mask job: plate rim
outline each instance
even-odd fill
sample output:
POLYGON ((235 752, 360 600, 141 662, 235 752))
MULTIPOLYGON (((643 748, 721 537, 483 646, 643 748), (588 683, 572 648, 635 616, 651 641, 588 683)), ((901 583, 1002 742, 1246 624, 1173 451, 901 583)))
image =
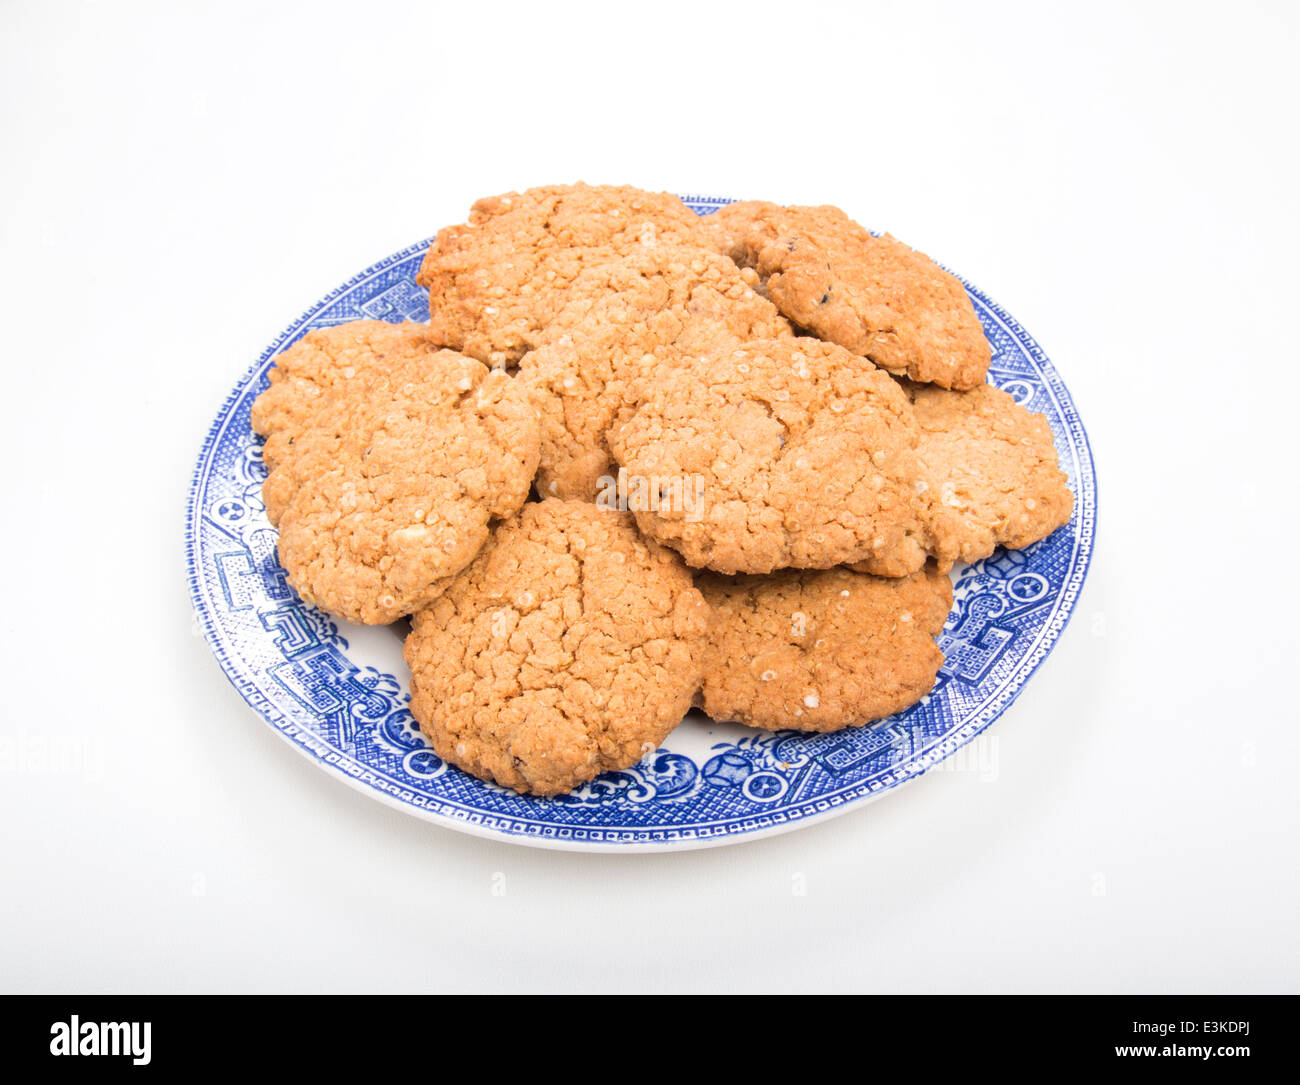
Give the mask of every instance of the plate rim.
MULTIPOLYGON (((769 838, 829 820, 874 802, 923 776, 933 767, 979 736, 1011 708, 1058 642, 1075 614, 1092 563, 1097 526, 1097 480, 1090 439, 1068 387, 1039 343, 1008 311, 970 280, 952 271, 1031 356, 1061 417, 1066 421, 1078 463, 1076 503, 1081 521, 1060 595, 1067 600, 1044 626, 1025 656, 1027 668, 1012 686, 994 692, 977 710, 975 719, 943 737, 890 772, 895 778, 877 787, 866 783, 821 800, 827 807, 807 813, 783 812, 779 821, 747 829, 742 826, 704 835, 671 836, 665 839, 601 840, 571 839, 545 834, 541 824, 534 833, 478 823, 406 801, 345 770, 338 757, 332 760, 295 738, 303 731, 243 675, 229 657, 203 595, 198 560, 199 498, 211 464, 211 453, 224 434, 237 402, 247 393, 249 386, 311 316, 371 277, 426 250, 434 239, 427 237, 374 262, 318 299, 285 327, 245 370, 224 398, 200 446, 186 495, 185 538, 187 580, 194 618, 221 670, 252 711, 270 725, 275 734, 303 757, 358 792, 423 821, 480 838, 523 847, 582 853, 656 853, 700 850, 769 838)), ((687 195, 683 202, 724 206, 730 199, 687 195)), ((601 830, 613 834, 618 828, 601 830)))

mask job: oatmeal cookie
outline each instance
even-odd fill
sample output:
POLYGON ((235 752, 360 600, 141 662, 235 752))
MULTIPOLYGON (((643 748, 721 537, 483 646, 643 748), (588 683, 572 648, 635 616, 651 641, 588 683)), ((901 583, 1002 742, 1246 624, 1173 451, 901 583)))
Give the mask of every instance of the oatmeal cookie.
POLYGON ((422 326, 357 322, 311 333, 280 356, 271 374, 271 386, 253 406, 253 428, 268 438, 263 454, 270 471, 263 490, 270 519, 279 527, 279 555, 291 585, 309 602, 344 619, 370 624, 388 623, 427 604, 473 559, 488 536, 490 520, 513 514, 526 499, 537 463, 540 436, 536 414, 524 387, 504 373, 492 373, 477 360, 437 347, 422 326))
POLYGON ((634 398, 637 405, 622 412, 608 435, 613 456, 632 477, 644 481, 649 502, 629 505, 644 533, 682 552, 688 564, 726 573, 764 573, 784 567, 822 568, 863 560, 882 575, 904 575, 923 566, 927 547, 916 505, 918 432, 908 398, 894 379, 832 344, 806 338, 754 340, 697 362, 690 371, 640 383, 634 398))
POLYGON ((411 711, 441 757, 474 775, 519 791, 540 795, 562 794, 606 771, 629 767, 655 748, 684 716, 698 687, 709 611, 677 555, 639 537, 627 513, 602 511, 593 504, 549 499, 525 505, 517 516, 499 526, 481 554, 430 607, 415 615, 404 653, 412 675, 411 711))
POLYGON ((954 561, 971 562, 990 556, 998 545, 1017 550, 1043 538, 1069 521, 1074 500, 1058 461, 1052 434, 1046 418, 1019 405, 1008 393, 986 384, 962 393, 927 385, 907 383, 906 387, 922 434, 918 450, 925 489, 922 499, 932 539, 931 550, 946 568, 954 561))
POLYGON ((696 582, 712 610, 700 703, 710 717, 770 730, 830 731, 879 719, 912 705, 933 687, 943 656, 934 639, 942 629, 952 603, 952 582, 932 566, 904 578, 880 578, 842 568, 814 571, 785 570, 766 577, 699 575, 696 582))
MULTIPOLYGON (((392 364, 406 364, 439 348, 428 339, 426 327, 413 323, 391 323, 375 320, 361 320, 323 329, 312 330, 280 354, 268 375, 270 386, 255 399, 251 409, 251 428, 266 439, 261 453, 267 469, 273 469, 303 451, 302 440, 315 413, 333 408, 335 395, 362 372, 392 364)), ((278 511, 267 510, 274 525, 278 520, 278 511)))
POLYGON ((776 307, 796 325, 821 338, 839 344, 892 373, 950 388, 967 389, 982 383, 990 362, 990 345, 962 283, 927 257, 887 235, 876 238, 836 207, 790 207, 752 201, 728 205, 706 218, 705 233, 716 247, 744 267, 753 268, 776 307))
POLYGON ((593 500, 603 479, 616 471, 604 436, 639 378, 670 379, 668 374, 686 369, 700 354, 715 354, 750 338, 792 337, 791 328, 770 303, 757 295, 730 261, 703 248, 666 243, 585 270, 574 282, 569 299, 545 332, 546 344, 524 356, 518 375, 536 389, 543 436, 537 488, 542 495, 593 500))
POLYGON ((430 291, 431 332, 442 342, 494 366, 511 364, 540 342, 540 336, 568 298, 568 289, 585 267, 634 253, 668 240, 703 245, 697 216, 676 196, 628 187, 575 185, 545 187, 482 199, 473 205, 468 223, 441 229, 424 259, 416 281, 430 291))

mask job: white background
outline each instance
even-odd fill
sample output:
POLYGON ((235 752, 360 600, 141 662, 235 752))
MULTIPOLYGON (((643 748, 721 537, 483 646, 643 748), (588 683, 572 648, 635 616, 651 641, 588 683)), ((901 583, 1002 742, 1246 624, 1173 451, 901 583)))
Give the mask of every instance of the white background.
POLYGON ((1236 3, 1225 16, 1195 5, 817 4, 311 4, 306 6, 10 3, 0 4, 0 234, 4 380, 0 755, 0 987, 12 991, 818 990, 925 991, 1275 991, 1300 989, 1296 657, 1297 150, 1297 6, 1236 3), (523 850, 426 825, 346 788, 294 753, 243 704, 193 630, 183 568, 183 513, 190 472, 209 421, 242 371, 301 309, 366 265, 462 217, 477 195, 574 179, 842 206, 958 268, 1010 309, 1044 345, 1073 391, 1098 457, 1100 507, 1097 557, 1073 625, 983 751, 994 764, 932 774, 875 805, 790 835, 719 850, 652 856, 584 856, 523 850), (48 763, 55 750, 74 750, 80 763, 48 763))

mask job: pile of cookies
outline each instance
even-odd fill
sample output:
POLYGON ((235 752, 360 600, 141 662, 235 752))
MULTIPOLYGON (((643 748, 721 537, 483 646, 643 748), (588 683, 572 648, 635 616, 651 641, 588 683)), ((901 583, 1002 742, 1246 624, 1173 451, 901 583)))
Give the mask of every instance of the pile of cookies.
POLYGON ((477 201, 467 223, 440 231, 416 276, 431 298, 428 324, 359 321, 311 332, 280 355, 251 416, 269 472, 263 495, 289 581, 304 600, 351 622, 386 623, 412 616, 404 654, 411 671, 411 710, 441 757, 478 777, 533 795, 558 795, 652 752, 695 703, 711 717, 769 729, 825 731, 869 722, 912 705, 932 687, 943 658, 935 642, 952 603, 950 567, 1039 540, 1067 522, 1073 506, 1046 421, 985 381, 991 349, 961 282, 897 240, 872 235, 837 209, 738 202, 700 219, 676 197, 625 187, 574 185, 535 189, 477 201))

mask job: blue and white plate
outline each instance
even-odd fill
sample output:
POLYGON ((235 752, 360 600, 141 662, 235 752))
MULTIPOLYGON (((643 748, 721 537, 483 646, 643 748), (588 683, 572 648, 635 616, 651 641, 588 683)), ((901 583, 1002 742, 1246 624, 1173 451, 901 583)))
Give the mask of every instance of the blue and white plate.
MULTIPOLYGON (((321 300, 274 341, 233 390, 211 426, 194 474, 187 518, 188 575, 197 619, 223 670, 251 706, 287 741, 326 770, 390 805, 452 828, 512 842, 578 850, 660 850, 718 845, 785 831, 841 813, 918 776, 979 735, 1010 705, 1058 639, 1076 604, 1090 562, 1095 526, 1095 479, 1086 434, 1065 386, 1039 346, 1010 315, 975 288, 967 286, 994 349, 990 380, 1051 422, 1060 459, 1076 498, 1072 521, 1049 538, 1021 552, 1004 552, 955 573, 955 605, 939 641, 946 659, 933 692, 909 710, 869 726, 821 735, 759 732, 690 715, 660 749, 629 770, 601 776, 572 795, 548 799, 529 798, 476 779, 443 762, 429 747, 408 711, 408 681, 398 629, 348 626, 301 602, 286 581, 259 493, 266 471, 249 424, 250 404, 265 387, 273 358, 310 329, 361 319, 427 320, 427 297, 413 279, 429 241, 422 241, 372 266, 321 300)), ((729 201, 690 197, 692 208, 702 215, 729 201)))

